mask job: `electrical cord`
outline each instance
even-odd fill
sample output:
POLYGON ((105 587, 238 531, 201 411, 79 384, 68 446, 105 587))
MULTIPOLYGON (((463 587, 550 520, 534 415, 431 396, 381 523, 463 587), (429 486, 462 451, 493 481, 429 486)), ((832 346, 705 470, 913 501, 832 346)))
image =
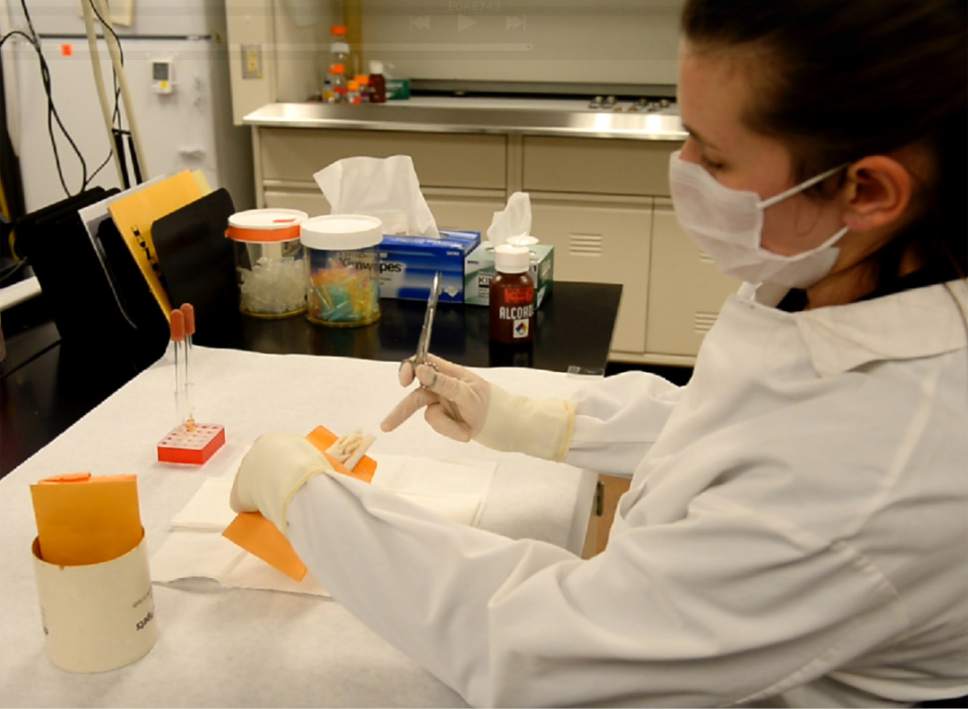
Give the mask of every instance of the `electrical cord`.
POLYGON ((47 125, 60 181, 63 189, 68 196, 72 195, 64 177, 59 151, 54 135, 53 124, 55 120, 57 125, 75 153, 81 165, 82 173, 82 189, 87 184, 88 174, 87 164, 82 153, 74 140, 64 125, 54 104, 52 95, 50 71, 41 48, 39 37, 33 25, 26 0, 21 0, 21 4, 30 34, 31 43, 35 50, 39 59, 43 86, 47 97, 47 125))
MULTIPOLYGON (((26 40, 36 52, 40 65, 42 84, 47 100, 47 127, 58 175, 62 188, 68 197, 84 191, 111 160, 112 152, 90 173, 83 154, 66 128, 53 101, 50 71, 44 55, 25 0, 21 0, 21 5, 28 28, 29 34, 21 30, 13 30, 0 37, 0 48, 9 39, 18 36, 26 40), (66 139, 81 165, 81 188, 75 193, 71 192, 64 175, 60 152, 54 134, 54 122, 66 139)), ((116 130, 123 132, 119 102, 120 90, 118 85, 117 76, 112 67, 114 98, 114 106, 112 116, 112 124, 117 126, 116 130)), ((120 59, 123 66, 124 56, 119 37, 113 28, 108 25, 92 0, 87 0, 103 28, 110 32, 118 43, 120 59)))
MULTIPOLYGON (((94 14, 101 24, 102 28, 110 32, 117 44, 119 53, 120 62, 123 67, 125 62, 123 49, 121 44, 120 37, 111 25, 107 22, 98 9, 94 0, 87 0, 94 14)), ((112 67, 113 88, 115 92, 115 99, 114 110, 112 116, 112 124, 116 121, 118 130, 123 130, 118 102, 118 97, 120 93, 117 80, 117 74, 112 67)))

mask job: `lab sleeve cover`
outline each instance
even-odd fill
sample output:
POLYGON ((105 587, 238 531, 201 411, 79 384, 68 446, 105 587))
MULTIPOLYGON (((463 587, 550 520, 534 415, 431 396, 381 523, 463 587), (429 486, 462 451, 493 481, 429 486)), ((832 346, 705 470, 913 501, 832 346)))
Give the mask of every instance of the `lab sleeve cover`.
POLYGON ((676 523, 622 528, 602 554, 585 561, 558 547, 535 540, 511 540, 486 531, 446 522, 389 493, 341 476, 327 474, 310 480, 294 497, 289 512, 289 537, 315 578, 359 619, 475 706, 657 705, 668 706, 730 705, 766 699, 826 674, 905 627, 891 586, 872 564, 843 545, 832 545, 779 519, 747 509, 712 489, 695 498, 689 515, 676 523))
POLYGON ((572 437, 564 461, 577 467, 620 476, 630 477, 661 431, 684 389, 659 376, 643 372, 634 371, 611 376, 588 384, 574 395, 575 417, 572 437))

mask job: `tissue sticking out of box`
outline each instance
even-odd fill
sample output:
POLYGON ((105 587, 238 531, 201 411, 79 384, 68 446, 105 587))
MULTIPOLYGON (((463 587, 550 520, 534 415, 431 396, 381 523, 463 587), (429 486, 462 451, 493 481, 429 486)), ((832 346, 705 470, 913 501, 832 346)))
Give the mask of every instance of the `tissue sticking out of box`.
POLYGON ((356 157, 339 160, 314 174, 314 178, 329 203, 333 214, 361 214, 380 218, 384 223, 384 234, 400 234, 439 238, 439 233, 433 216, 420 190, 419 182, 410 156, 399 155, 386 158, 356 157))
MULTIPOLYGON (((506 242, 513 238, 517 239, 529 236, 532 222, 532 214, 529 193, 515 192, 510 196, 504 209, 500 211, 494 212, 491 224, 487 231, 487 238, 491 246, 495 247, 506 242)), ((529 245, 538 241, 531 237, 534 241, 524 245, 529 245)))

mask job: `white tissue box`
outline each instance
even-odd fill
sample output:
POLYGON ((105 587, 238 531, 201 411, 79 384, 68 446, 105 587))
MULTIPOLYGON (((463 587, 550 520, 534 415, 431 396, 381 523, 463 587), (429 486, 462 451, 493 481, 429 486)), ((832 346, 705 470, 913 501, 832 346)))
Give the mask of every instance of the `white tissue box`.
POLYGON ((439 302, 464 302, 465 269, 465 258, 480 244, 480 233, 472 231, 440 230, 440 238, 385 235, 380 245, 380 296, 386 298, 427 301, 435 271, 441 273, 442 285, 439 302))
MULTIPOLYGON (((489 285, 495 275, 494 250, 490 242, 483 242, 467 257, 464 269, 464 303, 474 305, 489 305, 489 285)), ((528 247, 531 253, 531 264, 529 272, 536 288, 536 307, 540 307, 547 294, 551 292, 553 283, 554 263, 554 246, 546 244, 536 244, 528 247)))

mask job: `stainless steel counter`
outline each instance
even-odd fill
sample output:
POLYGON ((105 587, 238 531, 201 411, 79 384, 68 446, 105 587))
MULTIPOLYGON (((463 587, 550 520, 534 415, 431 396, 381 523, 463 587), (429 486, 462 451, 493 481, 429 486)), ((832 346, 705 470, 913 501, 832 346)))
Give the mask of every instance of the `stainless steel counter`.
POLYGON ((633 139, 639 140, 681 141, 687 137, 675 108, 659 112, 643 113, 583 110, 581 102, 543 102, 539 100, 515 100, 459 98, 418 100, 356 106, 315 103, 279 103, 269 104, 245 116, 244 124, 268 127, 330 128, 430 132, 485 133, 633 139))

